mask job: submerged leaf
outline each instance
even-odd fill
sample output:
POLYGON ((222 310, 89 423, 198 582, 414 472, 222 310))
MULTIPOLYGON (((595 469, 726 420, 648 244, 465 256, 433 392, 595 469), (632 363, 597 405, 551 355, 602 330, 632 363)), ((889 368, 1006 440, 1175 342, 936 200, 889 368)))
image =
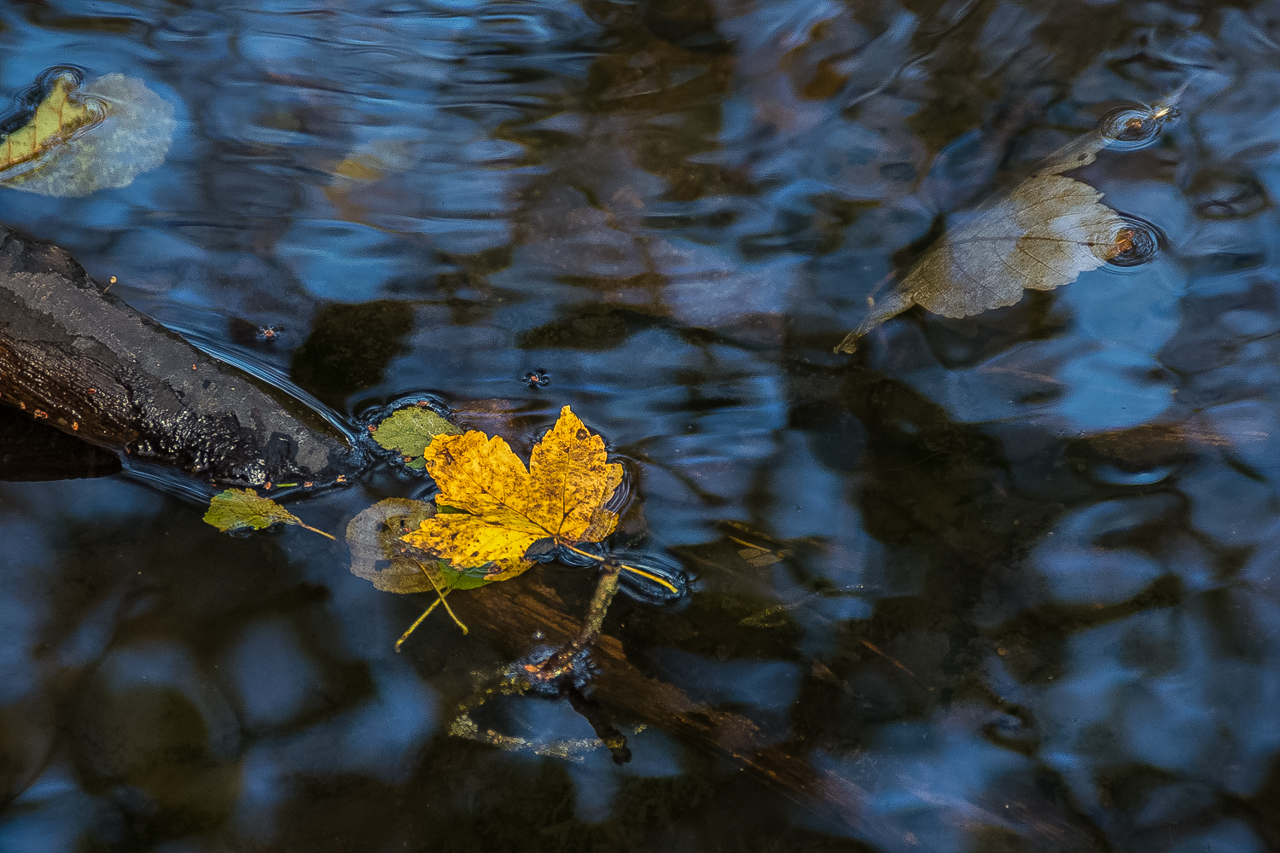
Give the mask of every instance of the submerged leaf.
POLYGON ((916 304, 944 317, 961 318, 1020 301, 1024 289, 1050 290, 1075 281, 1081 273, 1093 270, 1130 248, 1133 238, 1132 225, 1100 201, 1103 194, 1089 185, 1060 174, 1093 162, 1098 152, 1109 145, 1135 147, 1139 136, 1148 143, 1173 116, 1177 94, 1151 107, 1114 116, 1098 130, 1066 145, 1044 161, 1035 174, 1008 194, 984 206, 948 232, 923 255, 892 293, 874 305, 865 320, 836 347, 837 352, 854 352, 859 337, 916 304), (1126 140, 1122 134, 1131 134, 1136 140, 1126 140))
POLYGON ((415 551, 400 538, 415 529, 436 511, 431 503, 390 497, 360 512, 347 526, 346 537, 352 559, 350 568, 352 573, 371 582, 379 590, 403 594, 455 589, 469 589, 484 585, 488 581, 468 576, 451 568, 446 564, 415 551))
POLYGON ((437 435, 459 435, 462 430, 428 407, 414 405, 400 409, 377 425, 372 432, 373 439, 384 448, 401 454, 406 460, 407 467, 420 470, 426 465, 423 453, 437 435))
POLYGON ((939 315, 958 318, 1018 302, 1024 289, 1050 290, 1074 281, 1080 273, 1097 268, 1117 252, 1117 237, 1126 223, 1114 211, 1098 202, 1102 194, 1086 184, 1059 175, 1038 176, 1021 184, 1011 195, 982 212, 974 220, 952 231, 912 269, 900 288, 905 297, 939 315))
POLYGON ((278 523, 294 525, 333 539, 332 535, 307 525, 291 513, 272 500, 261 496, 251 489, 228 489, 212 497, 203 520, 224 532, 242 530, 262 530, 278 523))
POLYGON ((8 137, 4 144, 19 156, 25 151, 35 153, 15 163, 0 159, 0 185, 48 196, 84 196, 99 189, 129 186, 137 175, 162 164, 171 144, 176 127, 173 106, 136 79, 112 73, 91 82, 75 93, 71 89, 73 78, 67 75, 56 77, 51 94, 39 106, 31 123, 8 137), (80 110, 86 110, 93 120, 87 120, 80 110))
POLYGON ((409 550, 400 539, 404 534, 414 529, 425 519, 434 513, 434 506, 425 502, 399 498, 390 498, 379 502, 359 513, 349 523, 346 530, 346 539, 351 555, 350 571, 357 576, 372 582, 377 589, 397 593, 433 592, 434 587, 423 571, 420 562, 405 553, 409 550))
POLYGON ((435 507, 429 503, 391 497, 359 513, 348 525, 346 536, 352 559, 350 568, 353 574, 370 581, 379 590, 397 593, 435 592, 438 597, 401 637, 395 646, 398 652, 404 642, 438 605, 443 604, 457 625, 467 634, 467 629, 449 607, 444 597, 452 590, 475 588, 489 582, 481 578, 470 577, 453 569, 443 562, 417 551, 402 540, 404 535, 435 513, 435 507))
POLYGON ((504 580, 518 575, 534 564, 525 554, 533 544, 546 538, 567 546, 600 541, 614 531, 618 515, 604 508, 623 479, 622 465, 607 462, 607 451, 601 438, 591 433, 566 405, 553 429, 534 447, 528 470, 503 439, 475 431, 436 438, 425 452, 426 468, 441 489, 435 503, 445 511, 421 522, 418 530, 403 537, 405 542, 448 561, 455 570, 484 570, 487 581, 504 580))

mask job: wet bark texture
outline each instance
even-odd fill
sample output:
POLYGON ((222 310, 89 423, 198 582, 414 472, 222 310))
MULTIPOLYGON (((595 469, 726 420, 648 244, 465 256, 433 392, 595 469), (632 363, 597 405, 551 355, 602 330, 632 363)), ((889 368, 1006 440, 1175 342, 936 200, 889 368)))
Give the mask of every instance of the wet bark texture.
POLYGON ((358 455, 348 435, 314 409, 284 392, 198 350, 175 333, 134 310, 94 281, 64 250, 35 242, 0 226, 0 401, 84 441, 134 458, 164 463, 211 485, 249 485, 301 481, 325 485, 357 468, 358 455))

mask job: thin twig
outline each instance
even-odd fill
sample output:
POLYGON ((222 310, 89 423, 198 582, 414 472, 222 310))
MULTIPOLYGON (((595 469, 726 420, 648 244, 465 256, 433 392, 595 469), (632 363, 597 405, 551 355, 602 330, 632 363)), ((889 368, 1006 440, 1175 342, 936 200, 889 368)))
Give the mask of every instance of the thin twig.
POLYGON ((423 613, 395 643, 395 651, 399 654, 402 645, 416 629, 430 614, 437 606, 443 602, 443 598, 439 598, 428 607, 423 613))
POLYGON ((419 567, 427 577, 438 597, 402 635, 395 644, 395 649, 398 654, 401 650, 401 646, 437 606, 443 605, 450 616, 464 634, 469 633, 467 627, 456 615, 445 599, 451 588, 442 591, 432 575, 423 564, 418 563, 419 567))
POLYGON ((880 655, 897 667, 907 673, 919 686, 923 687, 928 691, 932 692, 933 688, 923 684, 913 671, 908 668, 900 662, 870 642, 864 639, 860 639, 860 642, 875 653, 880 655))
POLYGON ((599 635, 609 606, 619 587, 619 576, 623 567, 615 558, 606 558, 603 562, 601 576, 588 609, 583 628, 577 637, 540 664, 527 664, 524 669, 538 681, 555 681, 571 669, 578 654, 592 644, 599 635))
POLYGON ((451 590, 447 589, 442 591, 432 575, 426 569, 426 567, 419 563, 420 568, 421 568, 436 592, 439 598, 438 603, 442 604, 453 620, 462 631, 464 635, 469 633, 467 627, 455 614, 448 603, 445 599, 445 595, 451 590))

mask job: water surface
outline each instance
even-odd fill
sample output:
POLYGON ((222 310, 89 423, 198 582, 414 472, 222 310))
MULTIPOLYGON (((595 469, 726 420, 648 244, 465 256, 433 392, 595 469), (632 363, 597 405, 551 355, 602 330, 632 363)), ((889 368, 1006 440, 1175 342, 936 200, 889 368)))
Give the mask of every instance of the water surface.
MULTIPOLYGON (((566 703, 528 698, 495 703, 484 721, 516 737, 585 743, 570 760, 450 737, 455 706, 503 657, 434 616, 399 656, 392 645, 425 601, 378 592, 346 571, 344 551, 298 529, 233 539, 201 523, 202 510, 126 477, 0 483, 2 847, 5 851, 436 850, 1262 851, 1280 846, 1280 587, 1277 582, 1280 283, 1271 197, 1280 174, 1280 8, 1273 4, 958 2, 389 2, 135 3, 17 2, 0 9, 0 90, 16 95, 53 64, 138 77, 176 106, 179 133, 166 163, 126 188, 63 200, 0 190, 0 221, 63 246, 136 308, 278 370, 346 416, 408 393, 431 392, 526 447, 569 404, 628 463, 640 508, 631 531, 680 557, 700 581, 683 609, 619 600, 606 625, 647 670, 713 707, 737 710, 817 771, 859 786, 864 816, 845 820, 663 731, 622 719, 634 760, 617 767, 566 703), (1150 102, 1189 81, 1181 120, 1147 149, 1108 153, 1075 175, 1165 234, 1165 250, 1142 267, 1091 272, 1064 289, 962 321, 911 312, 876 331, 853 357, 830 352, 885 285, 956 212, 1010 186, 1030 166, 1120 103, 1150 102), (552 377, 543 389, 520 380, 536 368, 552 377)), ((423 487, 376 470, 357 487, 294 505, 312 524, 335 531, 372 499, 423 487)), ((590 595, 589 574, 545 567, 572 602, 590 595)))

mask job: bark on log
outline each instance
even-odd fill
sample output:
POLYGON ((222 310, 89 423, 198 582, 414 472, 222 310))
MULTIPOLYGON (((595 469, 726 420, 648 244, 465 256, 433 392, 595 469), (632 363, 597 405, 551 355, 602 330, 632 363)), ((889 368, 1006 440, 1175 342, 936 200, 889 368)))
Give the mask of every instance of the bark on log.
POLYGON ((211 484, 251 486, 294 481, 326 485, 358 469, 360 456, 349 434, 320 412, 279 389, 202 352, 177 335, 103 290, 63 249, 34 242, 0 226, 0 401, 88 442, 135 458, 158 461, 211 484))

